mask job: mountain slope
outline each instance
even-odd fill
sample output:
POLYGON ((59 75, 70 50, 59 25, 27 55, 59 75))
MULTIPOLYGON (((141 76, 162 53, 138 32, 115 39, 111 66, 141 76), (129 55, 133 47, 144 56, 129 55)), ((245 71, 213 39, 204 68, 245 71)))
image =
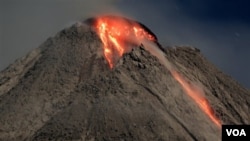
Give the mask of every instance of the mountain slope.
MULTIPOLYGON (((49 39, 43 44, 25 57, 19 60, 0 73, 0 139, 5 140, 123 140, 220 140, 220 130, 185 93, 179 83, 174 79, 169 71, 153 56, 141 46, 133 49, 130 53, 125 54, 111 71, 102 54, 102 45, 100 40, 90 27, 81 24, 77 24, 60 32, 54 37, 49 39)), ((167 58, 177 69, 180 73, 194 83, 196 83, 205 90, 205 95, 217 115, 223 123, 241 124, 250 122, 250 94, 249 90, 243 88, 231 78, 221 72, 204 58, 198 50, 190 47, 178 47, 174 48, 166 48, 165 53, 167 58)))

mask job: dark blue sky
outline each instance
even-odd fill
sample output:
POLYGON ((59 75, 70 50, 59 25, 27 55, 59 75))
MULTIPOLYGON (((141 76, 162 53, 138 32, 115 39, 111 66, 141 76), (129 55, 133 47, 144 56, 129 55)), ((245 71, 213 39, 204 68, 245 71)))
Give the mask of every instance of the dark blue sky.
POLYGON ((159 0, 157 4, 156 2, 151 0, 141 0, 129 2, 121 0, 119 4, 119 9, 130 16, 140 21, 148 26, 159 37, 160 41, 163 45, 190 45, 199 48, 206 57, 223 71, 231 76, 245 86, 250 88, 250 45, 250 1, 242 0, 199 0, 159 0))
POLYGON ((201 0, 197 2, 197 0, 177 0, 179 5, 183 8, 184 11, 188 13, 188 15, 192 16, 197 19, 210 21, 211 20, 221 22, 228 22, 235 21, 246 22, 250 22, 250 16, 249 18, 250 8, 250 2, 247 0, 201 0))
POLYGON ((25 0, 0 0, 0 7, 0 70, 1 70, 18 58, 25 55, 29 51, 37 47, 49 37, 54 35, 64 28, 71 25, 77 21, 84 20, 90 16, 105 12, 118 12, 137 20, 143 23, 151 29, 158 37, 161 44, 165 46, 174 45, 187 45, 194 46, 200 49, 203 54, 214 64, 223 71, 230 75, 244 86, 250 88, 250 26, 250 2, 247 0, 160 0, 156 1, 150 0, 45 0, 41 1, 25 0))

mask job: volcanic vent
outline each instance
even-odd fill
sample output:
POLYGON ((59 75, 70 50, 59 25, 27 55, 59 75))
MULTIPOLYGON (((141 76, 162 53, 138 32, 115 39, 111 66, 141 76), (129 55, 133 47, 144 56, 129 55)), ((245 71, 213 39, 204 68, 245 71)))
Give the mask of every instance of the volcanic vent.
POLYGON ((249 124, 250 120, 249 113, 250 102, 249 90, 245 89, 206 60, 198 50, 192 47, 179 47, 163 49, 159 44, 155 35, 147 28, 138 22, 114 16, 115 22, 107 20, 110 16, 104 16, 88 19, 85 23, 78 23, 60 32, 54 37, 50 38, 39 47, 14 63, 0 73, 0 140, 104 140, 216 140, 220 140, 220 123, 241 124, 249 124), (120 32, 114 27, 121 20, 125 25, 129 22, 129 27, 135 26, 137 30, 132 28, 126 29, 124 25, 120 32), (140 38, 134 38, 136 31, 140 31, 140 38), (124 34, 124 28, 129 31, 130 35, 124 34), (112 26, 102 25, 103 20, 112 26), (110 34, 110 29, 118 32, 110 34), (100 31, 109 28, 104 32, 100 31))
POLYGON ((104 55, 109 64, 110 68, 114 68, 113 67, 118 60, 124 53, 129 52, 131 51, 132 47, 137 46, 141 44, 143 40, 148 40, 154 42, 158 44, 156 35, 152 32, 144 25, 136 21, 131 20, 124 17, 115 16, 111 15, 106 15, 108 16, 102 16, 88 19, 85 22, 94 27, 101 40, 103 44, 104 51, 104 55))

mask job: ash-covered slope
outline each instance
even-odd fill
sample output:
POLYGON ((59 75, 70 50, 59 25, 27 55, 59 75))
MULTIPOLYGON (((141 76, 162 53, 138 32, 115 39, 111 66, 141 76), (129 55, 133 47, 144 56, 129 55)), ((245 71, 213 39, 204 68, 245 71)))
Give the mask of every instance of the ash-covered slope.
MULTIPOLYGON (((103 56, 101 40, 88 26, 78 24, 62 31, 25 57, 18 60, 0 73, 0 140, 78 140, 98 140, 102 141, 113 140, 220 140, 221 131, 184 92, 178 82, 174 79, 169 71, 153 56, 142 47, 138 47, 123 56, 111 71, 103 56)), ((205 91, 206 97, 219 118, 224 123, 243 124, 250 124, 250 92, 242 87, 228 76, 222 73, 206 60, 197 49, 189 47, 178 47, 165 49, 166 56, 182 75, 194 83, 198 83, 205 91)))

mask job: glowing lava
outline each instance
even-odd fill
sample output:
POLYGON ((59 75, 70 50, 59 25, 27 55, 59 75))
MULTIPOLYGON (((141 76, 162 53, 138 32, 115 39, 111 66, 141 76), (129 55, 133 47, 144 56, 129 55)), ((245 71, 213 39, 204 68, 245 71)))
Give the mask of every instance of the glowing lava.
POLYGON ((140 23, 135 21, 130 20, 122 17, 110 16, 101 16, 94 19, 94 23, 90 23, 95 26, 96 31, 100 38, 103 44, 104 50, 104 54, 105 58, 109 64, 110 68, 114 67, 116 61, 126 52, 130 51, 131 47, 128 45, 134 45, 138 46, 142 43, 147 50, 153 55, 157 57, 164 66, 169 70, 170 70, 174 78, 180 83, 184 90, 198 105, 205 113, 217 126, 221 127, 221 123, 219 119, 214 115, 213 111, 208 102, 202 95, 202 91, 200 91, 192 85, 187 82, 181 75, 171 68, 171 65, 165 57, 163 53, 158 48, 157 44, 150 44, 153 42, 157 43, 157 38, 150 30, 140 23))
POLYGON ((221 127, 221 123, 219 119, 214 115, 214 113, 207 100, 202 96, 201 91, 198 90, 191 86, 192 85, 188 83, 180 74, 173 70, 171 72, 175 79, 180 83, 184 90, 198 105, 208 116, 218 127, 221 127))
POLYGON ((102 17, 97 17, 95 23, 95 27, 100 38, 103 44, 104 50, 104 55, 109 64, 110 68, 113 68, 115 61, 117 57, 119 58, 126 52, 130 50, 128 46, 128 44, 132 44, 139 45, 141 44, 141 40, 146 39, 152 41, 156 41, 156 37, 148 32, 147 30, 138 23, 134 21, 126 19, 126 18, 111 16, 100 16, 102 17))

